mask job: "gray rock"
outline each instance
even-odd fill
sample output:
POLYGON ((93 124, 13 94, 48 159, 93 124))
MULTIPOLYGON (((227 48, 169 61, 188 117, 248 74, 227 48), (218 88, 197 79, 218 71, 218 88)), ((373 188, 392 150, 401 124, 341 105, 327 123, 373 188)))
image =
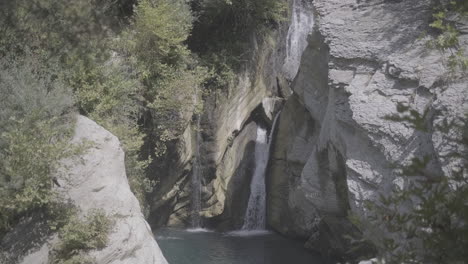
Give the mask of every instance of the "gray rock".
MULTIPOLYGON (((270 126, 274 117, 279 110, 284 100, 282 96, 287 96, 289 92, 289 85, 282 71, 285 54, 285 37, 288 25, 283 25, 279 30, 262 37, 253 36, 251 40, 251 59, 239 73, 235 82, 206 96, 204 104, 204 112, 201 118, 201 135, 202 141, 200 145, 203 183, 202 194, 202 208, 201 215, 205 218, 204 222, 212 227, 229 228, 224 220, 227 215, 236 215, 236 219, 244 213, 242 206, 235 205, 234 212, 227 193, 227 187, 232 178, 237 179, 238 168, 247 168, 250 162, 241 155, 248 150, 240 148, 248 145, 243 143, 251 140, 251 122, 259 120, 270 126)), ((194 148, 194 139, 186 136, 180 138, 167 161, 167 165, 155 173, 161 176, 161 188, 157 188, 153 195, 150 222, 153 225, 187 226, 190 222, 190 180, 194 148)), ((239 201, 247 201, 248 197, 239 197, 239 201)), ((239 223, 233 219, 231 229, 239 223)), ((248 196, 248 192, 241 193, 248 196)))
MULTIPOLYGON (((155 240, 148 224, 144 218, 139 204, 136 198, 130 190, 125 171, 124 158, 124 153, 117 138, 91 120, 79 115, 77 119, 75 133, 72 142, 78 144, 84 141, 91 141, 93 146, 79 157, 64 161, 63 173, 68 177, 59 179, 62 183, 63 188, 59 188, 60 193, 78 207, 82 216, 93 208, 102 209, 116 221, 109 236, 109 241, 105 249, 89 252, 96 259, 97 263, 128 264, 140 263, 145 264, 166 264, 167 262, 161 252, 155 240)), ((48 260, 48 253, 58 240, 56 236, 52 236, 48 242, 42 244, 35 250, 28 252, 20 263, 25 264, 46 264, 48 260)))
MULTIPOLYGON (((467 78, 456 74, 447 82, 448 70, 444 62, 449 54, 444 54, 426 47, 427 38, 419 38, 420 33, 426 29, 431 16, 431 1, 388 1, 316 0, 313 4, 318 15, 318 26, 309 39, 309 45, 303 54, 299 72, 291 86, 295 93, 288 99, 282 112, 273 147, 270 167, 268 201, 268 221, 273 228, 284 234, 299 237, 309 237, 309 246, 320 250, 326 255, 330 255, 328 250, 344 253, 344 249, 350 246, 336 240, 343 231, 328 224, 324 226, 324 219, 335 219, 333 223, 346 223, 349 210, 359 215, 365 211, 363 200, 375 199, 380 192, 387 193, 398 175, 394 164, 407 164, 414 157, 429 156, 431 160, 426 169, 426 175, 449 175, 466 160, 467 144, 460 144, 467 121, 468 99, 467 78), (417 124, 404 121, 394 121, 396 117, 409 116, 409 111, 397 111, 399 103, 414 109, 419 120, 417 124), (342 246, 333 249, 333 244, 342 246), (329 246, 323 247, 328 239, 329 246)), ((464 32, 460 37, 461 44, 467 46, 467 38, 464 32)))

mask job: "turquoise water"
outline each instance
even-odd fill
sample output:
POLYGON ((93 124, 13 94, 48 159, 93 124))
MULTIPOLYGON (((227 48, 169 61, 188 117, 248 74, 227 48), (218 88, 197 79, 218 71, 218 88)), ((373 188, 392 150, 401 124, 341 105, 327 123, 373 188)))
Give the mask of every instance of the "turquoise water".
POLYGON ((303 249, 302 244, 285 238, 273 233, 264 231, 242 231, 230 233, 225 233, 211 232, 203 229, 191 230, 180 230, 179 229, 161 229, 157 231, 156 239, 164 255, 170 264, 324 264, 326 263, 317 255, 303 249))

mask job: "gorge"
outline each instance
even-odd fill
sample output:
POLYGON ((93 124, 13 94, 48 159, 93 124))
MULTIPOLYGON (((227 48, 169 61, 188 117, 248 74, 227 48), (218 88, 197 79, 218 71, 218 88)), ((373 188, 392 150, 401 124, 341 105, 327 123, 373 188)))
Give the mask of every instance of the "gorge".
MULTIPOLYGON (((100 90, 86 82, 99 72, 91 69, 83 80, 72 82, 91 89, 90 95, 74 91, 81 100, 74 118, 70 141, 76 156, 56 155, 60 161, 47 184, 62 200, 75 205, 78 219, 85 219, 97 208, 114 220, 105 246, 74 250, 92 258, 94 262, 62 262, 55 260, 66 236, 60 227, 47 228, 49 213, 40 213, 44 206, 3 218, 9 229, 0 238, 0 262, 10 264, 86 264, 90 263, 137 264, 185 264, 368 263, 374 258, 392 263, 443 263, 463 263, 466 229, 468 162, 468 35, 468 7, 465 1, 407 0, 260 0, 260 7, 249 0, 217 1, 121 0, 134 6, 128 19, 133 31, 111 34, 115 43, 128 36, 129 41, 111 48, 112 54, 99 68, 110 69, 105 78, 123 72, 123 78, 104 86, 104 77, 96 78, 100 90), (148 50, 158 45, 163 46, 156 52, 128 58, 128 47, 148 50), (277 9, 285 17, 278 19, 255 13, 264 6, 277 9), (146 15, 158 16, 175 11, 161 21, 136 18, 146 15), (163 85, 170 91, 139 93, 146 86, 152 91, 163 85), (86 110, 102 96, 105 103, 117 105, 96 104, 94 112, 86 110), (235 47, 231 34, 246 41, 235 47), (247 20, 252 29, 227 15, 247 20), (248 12, 256 14, 266 26, 262 27, 248 12), (166 30, 162 25, 172 19, 177 22, 166 30), (111 116, 118 113, 114 119, 101 118, 99 111, 111 116), (123 116, 116 109, 126 109, 131 113, 123 116), (164 46, 164 41, 177 41, 181 43, 164 46), (128 83, 128 93, 117 90, 128 83), (127 117, 134 117, 134 127, 130 126, 127 117), (190 20, 178 15, 190 12, 190 20), (149 13, 159 3, 162 9, 149 13), (144 77, 131 83, 134 75, 144 77), (171 35, 185 30, 184 36, 171 35)), ((2 140, 10 135, 0 137, 0 158, 6 157, 12 151, 2 140)), ((16 122, 15 117, 3 118, 0 111, 0 125, 16 122)), ((0 66, 0 81, 7 80, 11 72, 4 74, 0 66)), ((10 210, 11 206, 0 199, 0 209, 10 210)), ((0 174, 11 171, 9 162, 0 174)), ((33 106, 34 98, 21 103, 33 106)))
MULTIPOLYGON (((269 37, 269 42, 260 43, 254 38, 251 43, 255 48, 254 58, 242 73, 238 75, 239 81, 226 97, 208 97, 202 119, 202 163, 209 175, 205 175, 205 186, 203 190, 201 214, 207 228, 225 231, 243 229, 247 226, 245 219, 255 187, 245 190, 249 183, 254 182, 256 163, 252 164, 256 154, 255 133, 264 122, 270 130, 275 115, 281 111, 272 139, 266 177, 266 227, 286 236, 304 241, 305 247, 317 250, 327 257, 350 259, 373 251, 364 245, 355 252, 349 253, 350 244, 344 237, 358 235, 359 231, 349 219, 350 215, 366 215, 366 200, 377 199, 381 193, 390 193, 391 186, 404 180, 394 164, 408 164, 416 157, 430 157, 424 172, 449 176, 454 168, 463 168, 467 157, 447 158, 466 151, 466 145, 455 143, 463 135, 463 125, 449 128, 452 138, 440 131, 443 121, 466 123, 467 96, 466 77, 457 77, 449 82, 443 81, 447 73, 444 64, 446 54, 426 48, 427 39, 419 37, 419 32, 427 28, 431 17, 432 1, 291 1, 291 19, 288 27, 281 27, 269 37), (409 115, 397 107, 402 101, 419 116, 427 129, 420 130, 410 122, 404 123, 388 117, 409 115)), ((172 226, 184 226, 184 213, 169 210, 162 224, 172 226)), ((182 191, 167 200, 171 207, 180 208, 182 191)), ((466 46, 467 37, 463 30, 458 40, 466 46)), ((166 177, 182 177, 176 171, 166 177)), ((187 162, 179 159, 180 163, 190 166, 187 162)), ((464 26, 467 20, 458 20, 464 26)))

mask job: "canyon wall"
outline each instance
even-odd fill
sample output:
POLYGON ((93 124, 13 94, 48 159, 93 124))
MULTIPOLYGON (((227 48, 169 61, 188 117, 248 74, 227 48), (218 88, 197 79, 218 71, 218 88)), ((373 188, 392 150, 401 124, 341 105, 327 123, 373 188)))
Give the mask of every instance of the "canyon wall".
MULTIPOLYGON (((407 164, 415 157, 427 157, 429 161, 425 169, 427 174, 435 177, 441 175, 450 176, 453 170, 459 169, 466 156, 466 146, 460 143, 463 131, 466 127, 468 104, 467 78, 456 72, 450 72, 447 62, 450 53, 428 48, 427 44, 430 38, 422 33, 431 31, 429 25, 432 18, 433 6, 432 1, 366 1, 344 0, 316 0, 312 3, 316 14, 316 25, 302 58, 299 72, 292 85, 293 95, 288 98, 280 117, 271 159, 268 186, 268 218, 270 226, 283 234, 308 240, 306 245, 330 256, 346 255, 350 247, 343 236, 357 234, 348 219, 349 213, 363 214, 365 200, 375 199, 379 192, 388 193, 392 185, 403 181, 399 176, 397 166, 407 164)), ((462 47, 467 45, 466 21, 457 21, 462 32, 459 38, 462 47)))
POLYGON ((161 180, 152 196, 150 222, 154 226, 169 225, 183 227, 191 225, 191 201, 193 164, 197 147, 199 148, 201 168, 201 211, 202 225, 226 229, 233 229, 241 227, 250 191, 242 186, 249 186, 253 164, 252 158, 257 124, 261 123, 265 126, 271 126, 274 116, 279 110, 284 99, 282 97, 290 93, 287 81, 281 69, 285 55, 285 36, 287 29, 285 24, 263 37, 253 35, 250 40, 252 59, 244 65, 233 84, 220 90, 213 91, 204 97, 204 109, 198 129, 194 123, 188 127, 183 137, 173 144, 172 153, 168 155, 167 166, 161 168, 157 171, 161 176, 161 180), (196 139, 199 132, 201 140, 196 139))
MULTIPOLYGON (((437 34, 429 25, 432 20, 434 3, 429 0, 407 1, 376 0, 372 1, 350 0, 290 0, 289 20, 261 41, 253 35, 251 43, 254 51, 252 58, 238 76, 238 82, 226 90, 213 93, 205 97, 205 107, 199 128, 188 127, 183 138, 174 144, 174 152, 160 185, 153 195, 151 223, 155 225, 190 226, 192 164, 197 143, 200 150, 202 173, 201 184, 201 206, 202 226, 227 230, 241 228, 250 192, 249 186, 254 168, 253 156, 257 127, 260 123, 275 131, 267 175, 267 223, 269 227, 287 236, 303 240, 308 248, 321 251, 325 256, 338 257, 362 254, 368 249, 364 246, 353 255, 348 253, 350 245, 345 236, 358 236, 359 232, 348 220, 349 213, 361 215, 365 212, 364 201, 376 199, 379 193, 388 193, 392 186, 403 182, 398 166, 409 164, 414 157, 429 159, 424 174, 435 176, 449 176, 465 162, 467 147, 460 142, 466 129, 468 106, 467 77, 457 70, 451 70, 447 63, 450 53, 431 48, 427 45, 437 34), (271 128, 273 117, 281 109, 281 114, 275 128, 271 128), (196 140, 199 131, 202 139, 196 140)), ((468 23, 455 15, 454 21, 461 33, 459 37, 460 46, 466 47, 468 42, 468 23)))

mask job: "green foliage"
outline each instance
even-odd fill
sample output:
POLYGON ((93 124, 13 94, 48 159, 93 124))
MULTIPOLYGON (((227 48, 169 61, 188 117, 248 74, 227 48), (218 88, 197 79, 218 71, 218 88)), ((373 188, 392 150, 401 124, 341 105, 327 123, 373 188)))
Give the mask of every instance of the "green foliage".
POLYGON ((146 170, 153 157, 164 154, 166 142, 177 138, 185 127, 193 112, 200 108, 201 100, 194 98, 197 88, 203 81, 206 70, 199 67, 184 43, 190 33, 192 22, 191 12, 185 1, 157 0, 159 1, 143 0, 138 2, 129 27, 125 28, 118 37, 108 40, 102 40, 101 45, 108 48, 107 52, 89 50, 85 56, 75 55, 65 62, 69 70, 65 73, 68 82, 74 90, 80 111, 94 120, 117 136, 122 143, 126 156, 126 167, 131 189, 144 207, 145 201, 145 194, 151 191, 156 183, 155 179, 148 179, 146 170))
MULTIPOLYGON (((464 263, 468 257, 466 249, 468 245, 468 206, 468 180, 466 176, 468 169, 468 164, 462 163, 454 167, 449 176, 438 176, 429 171, 428 165, 432 159, 428 156, 420 158, 415 157, 408 164, 397 167, 400 173, 399 184, 395 184, 390 193, 381 194, 377 201, 367 201, 366 218, 353 222, 363 230, 366 239, 376 246, 382 263, 464 263)), ((462 139, 458 143, 467 145, 466 137, 467 125, 451 124, 445 122, 442 126, 437 128, 446 133, 451 129, 461 132, 462 139)), ((454 159, 466 157, 466 153, 457 153, 449 157, 454 159)), ((410 108, 399 108, 404 112, 410 108)))
POLYGON ((240 38, 254 31, 261 31, 285 19, 285 15, 287 7, 285 2, 278 0, 203 0, 201 4, 202 15, 201 22, 206 24, 217 31, 212 34, 220 34, 219 37, 223 37, 230 41, 234 38, 240 38))
POLYGON ((203 67, 198 66, 196 59, 192 56, 185 43, 192 27, 192 17, 190 9, 186 1, 182 0, 173 1, 165 0, 152 1, 148 0, 141 0, 136 8, 134 20, 131 27, 122 35, 122 39, 119 45, 121 54, 125 55, 125 62, 137 69, 136 73, 143 88, 141 95, 143 100, 145 120, 143 125, 148 128, 147 133, 151 144, 159 148, 150 155, 164 155, 165 143, 175 139, 181 134, 187 125, 193 113, 200 110, 202 103, 198 91, 204 80, 207 72, 203 67))
POLYGON ((236 75, 236 71, 233 69, 237 69, 237 65, 241 65, 241 61, 237 60, 236 57, 229 55, 227 50, 223 49, 218 53, 208 53, 203 57, 203 61, 207 68, 209 68, 209 74, 207 80, 205 84, 207 88, 212 89, 219 89, 227 87, 234 83, 236 75))
POLYGON ((441 5, 435 9, 433 16, 434 21, 429 26, 438 31, 438 36, 433 40, 428 43, 430 47, 434 47, 444 52, 448 52, 450 53, 447 64, 450 70, 453 72, 459 69, 465 72, 468 70, 468 58, 463 47, 460 46, 459 40, 460 32, 456 25, 456 20, 447 17, 451 14, 456 13, 463 17, 468 17, 468 4, 462 0, 457 0, 455 1, 451 1, 446 5, 441 5))
POLYGON ((87 52, 98 49, 104 50, 104 46, 100 45, 112 25, 118 23, 113 14, 117 13, 119 6, 114 4, 113 0, 104 1, 92 0, 65 1, 43 0, 18 0, 16 1, 1 1, 0 6, 0 28, 2 35, 0 42, 0 55, 11 54, 21 55, 27 50, 47 56, 46 60, 52 57, 58 58, 64 61, 73 56, 86 56, 87 52))
POLYGON ((133 119, 125 119, 129 117, 123 116, 121 120, 114 116, 109 116, 105 117, 99 116, 93 113, 91 116, 104 127, 110 131, 119 138, 125 152, 125 161, 126 171, 131 190, 135 195, 139 201, 144 211, 146 211, 146 194, 152 191, 156 184, 157 183, 146 176, 146 169, 151 161, 151 159, 144 159, 140 158, 141 149, 144 143, 144 134, 140 132, 136 123, 137 121, 133 119))
POLYGON ((52 175, 58 175, 57 167, 59 160, 75 153, 76 149, 69 146, 68 142, 71 132, 72 118, 67 114, 71 112, 71 94, 58 79, 37 65, 35 61, 28 60, 20 63, 5 59, 0 62, 0 93, 3 97, 0 105, 0 232, 7 230, 14 222, 18 218, 36 209, 45 208, 53 202, 56 196, 52 189, 52 175))
POLYGON ((161 72, 162 76, 167 71, 171 71, 170 67, 185 66, 187 58, 190 53, 183 43, 189 36, 192 25, 192 16, 189 7, 184 0, 141 0, 135 10, 134 29, 134 35, 131 49, 137 57, 146 67, 150 78, 161 72))
MULTIPOLYGON (((50 178, 56 170, 57 159, 68 155, 66 140, 70 133, 69 127, 63 125, 69 118, 66 114, 73 104, 84 114, 96 121, 117 136, 123 144, 127 173, 132 190, 143 205, 146 192, 150 192, 157 182, 157 178, 149 178, 147 169, 152 160, 164 155, 168 144, 178 138, 191 121, 193 114, 199 114, 203 107, 203 85, 226 86, 233 82, 235 75, 235 65, 241 65, 246 55, 244 47, 249 35, 254 31, 261 32, 271 28, 284 17, 285 5, 281 0, 192 1, 180 0, 80 0, 74 1, 30 0, 0 2, 0 56, 8 56, 13 61, 22 60, 30 54, 37 62, 34 69, 28 72, 42 76, 30 78, 10 77, 24 75, 5 71, 0 82, 17 82, 18 89, 8 84, 0 88, 7 98, 1 102, 0 136, 0 161, 2 210, 9 211, 2 215, 2 228, 7 227, 14 219, 32 208, 45 206, 55 199, 50 178), (209 36, 208 50, 219 51, 214 54, 200 53, 204 60, 201 64, 188 48, 189 37, 193 34, 194 17, 191 9, 197 2, 203 6, 198 25, 200 29, 214 29, 213 34, 201 34, 202 38, 209 36), (14 194, 15 200, 3 199, 14 194), (74 103, 70 92, 63 87, 69 87, 74 97, 74 103), (13 104, 15 100, 24 102, 13 104), (237 34, 242 37, 236 41, 237 34)), ((11 71, 18 67, 4 67, 11 71)))
POLYGON ((436 47, 443 50, 455 47, 458 45, 458 38, 460 33, 455 27, 455 26, 447 22, 446 18, 447 14, 446 11, 439 11, 433 15, 435 20, 429 25, 433 28, 440 30, 441 34, 436 38, 435 43, 436 47))
MULTIPOLYGON (((111 56, 111 42, 109 36, 122 19, 115 15, 129 12, 122 7, 127 6, 130 1, 123 0, 113 1, 80 0, 71 2, 65 1, 36 0, 2 1, 0 12, 0 28, 2 35, 0 42, 0 54, 8 54, 15 59, 19 59, 28 53, 33 53, 47 72, 52 67, 54 61, 59 61, 61 68, 53 73, 63 81, 64 85, 71 87, 76 97, 76 103, 81 112, 89 116, 118 136, 121 140, 127 155, 126 164, 129 171, 130 183, 145 181, 145 167, 148 162, 140 161, 138 154, 139 149, 143 143, 143 135, 137 125, 141 104, 138 98, 140 85, 131 72, 108 61, 115 60, 111 56)), ((64 101, 71 104, 70 100, 57 99, 50 107, 64 101)), ((134 187, 133 189, 142 202, 142 194, 134 187)))
POLYGON ((287 6, 285 1, 277 0, 202 0, 195 1, 194 8, 198 15, 198 18, 194 25, 193 33, 189 40, 189 46, 201 57, 201 61, 204 66, 210 69, 210 74, 207 82, 208 88, 215 89, 228 87, 233 80, 236 73, 245 62, 251 60, 252 50, 252 37, 256 35, 263 38, 269 30, 273 28, 280 22, 285 20, 287 12, 287 6))
POLYGON ((132 190, 143 205, 145 201, 144 197, 145 193, 141 185, 153 186, 154 184, 147 179, 145 174, 145 170, 149 161, 141 159, 139 154, 143 144, 144 134, 139 130, 138 122, 142 109, 142 86, 137 80, 135 76, 120 64, 119 58, 113 58, 114 62, 109 62, 105 64, 101 64, 97 61, 81 65, 77 64, 70 78, 70 82, 73 83, 73 87, 77 87, 75 91, 77 104, 82 112, 98 123, 118 137, 122 144, 126 155, 125 163, 130 184, 132 190))
POLYGON ((59 230, 59 237, 60 241, 51 253, 51 264, 59 263, 62 264, 66 263, 71 264, 77 263, 81 264, 94 262, 91 258, 87 257, 85 253, 90 250, 103 248, 107 245, 109 233, 112 231, 113 220, 102 210, 95 209, 90 211, 84 219, 80 219, 76 214, 71 218, 70 218, 68 223, 59 230))
POLYGON ((467 180, 462 177, 457 177, 452 180, 444 178, 430 180, 422 178, 407 179, 407 185, 403 188, 396 188, 389 196, 382 196, 379 203, 373 203, 368 207, 371 211, 369 218, 370 222, 380 230, 381 234, 375 234, 370 238, 380 251, 381 257, 388 263, 461 263, 468 258, 466 251, 468 244, 466 238, 468 234, 468 206, 465 202, 468 198, 468 189, 467 180))
MULTIPOLYGON (((136 66, 138 70, 138 75, 145 88, 143 95, 149 108, 162 112, 166 112, 163 116, 173 115, 175 108, 187 106, 193 110, 195 89, 203 82, 205 70, 197 66, 197 61, 191 56, 190 52, 184 43, 189 36, 192 25, 192 14, 185 0, 160 0, 156 1, 142 0, 136 9, 133 27, 124 36, 123 53, 130 55, 129 61, 136 61, 136 66), (136 60, 130 60, 133 55, 136 60)), ((187 112, 183 110, 179 112, 187 112)))

